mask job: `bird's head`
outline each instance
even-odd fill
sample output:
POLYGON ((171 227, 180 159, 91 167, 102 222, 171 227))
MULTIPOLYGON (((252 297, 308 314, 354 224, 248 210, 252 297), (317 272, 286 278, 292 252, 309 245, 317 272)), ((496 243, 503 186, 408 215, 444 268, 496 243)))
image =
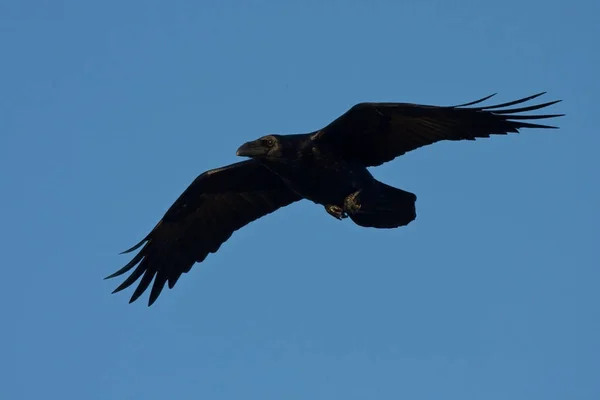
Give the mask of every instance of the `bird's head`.
POLYGON ((262 159, 274 158, 281 157, 283 148, 281 141, 281 137, 278 135, 267 135, 256 140, 245 143, 237 149, 236 155, 238 156, 262 159))

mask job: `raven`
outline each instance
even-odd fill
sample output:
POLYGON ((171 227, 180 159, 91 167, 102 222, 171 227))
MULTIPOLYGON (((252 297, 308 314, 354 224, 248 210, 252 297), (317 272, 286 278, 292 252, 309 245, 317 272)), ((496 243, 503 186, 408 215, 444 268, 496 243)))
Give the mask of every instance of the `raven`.
POLYGON ((378 228, 395 228, 407 225, 416 218, 416 195, 387 185, 375 179, 366 167, 378 166, 410 151, 443 140, 473 140, 497 134, 518 133, 520 128, 557 128, 525 121, 563 116, 565 114, 523 115, 518 113, 537 110, 555 104, 561 100, 517 108, 505 108, 537 98, 541 93, 498 105, 472 107, 494 96, 455 106, 438 106, 407 103, 380 103, 368 102, 356 104, 324 128, 310 133, 285 135, 271 134, 243 144, 235 154, 249 159, 205 172, 198 176, 174 203, 151 231, 136 245, 122 253, 129 253, 143 246, 128 264, 105 279, 121 275, 138 266, 112 293, 120 292, 142 277, 129 302, 135 302, 154 280, 147 306, 153 305, 167 282, 171 289, 183 273, 189 272, 195 263, 204 261, 209 253, 215 253, 235 231, 255 220, 305 198, 323 206, 327 213, 338 219, 350 218, 358 226, 378 228))

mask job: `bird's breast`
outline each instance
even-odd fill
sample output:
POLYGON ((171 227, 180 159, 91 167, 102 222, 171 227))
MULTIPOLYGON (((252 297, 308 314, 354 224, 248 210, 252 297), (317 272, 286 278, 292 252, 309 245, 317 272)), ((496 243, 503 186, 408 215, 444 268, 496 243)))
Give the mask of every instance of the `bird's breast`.
POLYGON ((374 179, 366 168, 361 166, 353 166, 343 161, 337 160, 329 160, 327 162, 289 163, 269 167, 279 175, 289 188, 301 196, 316 203, 325 205, 330 204, 342 205, 345 197, 368 184, 374 179))

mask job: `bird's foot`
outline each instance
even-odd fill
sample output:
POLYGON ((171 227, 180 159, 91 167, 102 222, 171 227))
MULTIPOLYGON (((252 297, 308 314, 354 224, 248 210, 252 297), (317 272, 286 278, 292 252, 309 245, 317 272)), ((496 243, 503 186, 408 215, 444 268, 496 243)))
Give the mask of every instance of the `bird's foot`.
POLYGON ((340 220, 348 217, 348 216, 342 207, 335 205, 325 205, 325 210, 331 215, 337 219, 340 220))
POLYGON ((362 189, 357 191, 346 197, 344 201, 344 205, 343 209, 348 213, 353 214, 361 210, 360 198, 360 196, 359 198, 362 189))

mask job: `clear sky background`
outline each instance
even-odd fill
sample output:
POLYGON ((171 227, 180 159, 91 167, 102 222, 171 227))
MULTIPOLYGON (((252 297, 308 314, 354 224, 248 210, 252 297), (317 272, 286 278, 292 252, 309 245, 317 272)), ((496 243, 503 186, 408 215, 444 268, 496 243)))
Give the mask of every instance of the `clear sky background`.
POLYGON ((597 45, 599 5, 594 1, 378 1, 115 1, 5 1, 0 6, 0 132, 2 315, 0 371, 2 399, 487 399, 600 399, 600 258, 598 254, 600 211, 598 106, 600 55, 597 45), (203 171, 237 161, 235 150, 242 142, 269 133, 296 133, 317 130, 359 101, 400 101, 447 105, 474 100, 497 91, 495 102, 507 101, 548 90, 542 100, 564 99, 550 111, 566 114, 555 131, 525 130, 522 134, 470 142, 440 143, 413 152, 372 171, 378 179, 417 194, 417 220, 398 230, 371 230, 333 219, 319 206, 302 201, 239 230, 217 253, 195 267, 148 309, 146 293, 138 303, 126 304, 132 291, 110 295, 121 280, 102 281, 131 258, 117 253, 140 240, 193 179, 203 171))

